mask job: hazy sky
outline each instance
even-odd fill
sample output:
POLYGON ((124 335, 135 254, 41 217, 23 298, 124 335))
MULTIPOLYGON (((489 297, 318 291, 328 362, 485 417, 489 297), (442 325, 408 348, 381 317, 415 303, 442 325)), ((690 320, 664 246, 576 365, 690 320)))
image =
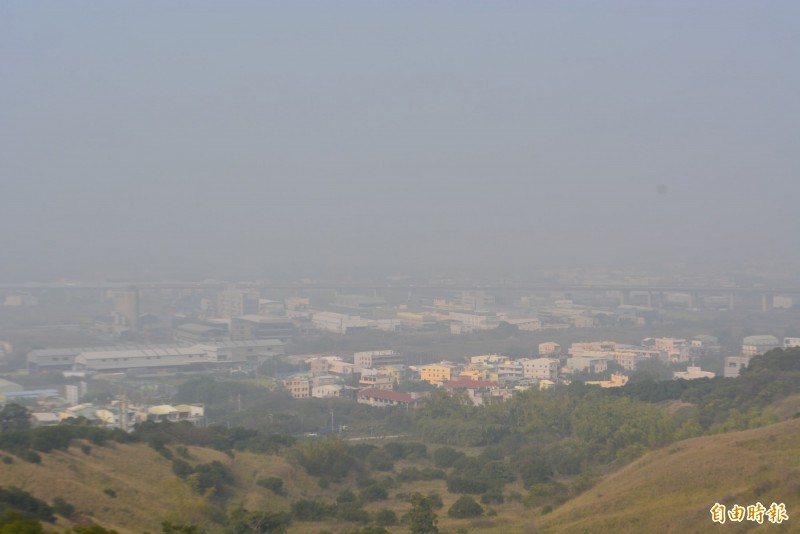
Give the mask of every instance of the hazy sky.
POLYGON ((202 2, 40 2, 4 0, 0 7, 0 281, 145 272, 162 276, 307 275, 491 270, 513 274, 547 264, 657 262, 669 259, 720 263, 763 256, 797 260, 799 247, 800 151, 800 5, 797 1, 404 2, 202 2))

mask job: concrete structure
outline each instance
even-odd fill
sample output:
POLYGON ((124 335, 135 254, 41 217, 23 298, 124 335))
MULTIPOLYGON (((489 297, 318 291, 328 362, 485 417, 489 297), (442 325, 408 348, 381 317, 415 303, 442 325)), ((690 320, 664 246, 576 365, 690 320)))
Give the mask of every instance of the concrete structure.
POLYGON ((800 337, 785 337, 783 341, 783 348, 786 349, 795 348, 800 347, 800 337))
POLYGON ((80 354, 86 352, 94 352, 124 350, 140 350, 163 349, 186 347, 191 346, 188 344, 157 344, 153 345, 135 344, 120 344, 120 345, 89 347, 56 348, 46 349, 36 349, 32 350, 26 355, 28 370, 32 372, 64 371, 73 369, 76 357, 80 354))
POLYGON ((743 339, 742 350, 742 354, 748 356, 752 356, 765 353, 781 346, 780 342, 775 336, 769 335, 756 335, 752 336, 748 336, 743 339))
POLYGON ((715 373, 707 371, 702 371, 701 367, 693 366, 689 366, 686 371, 678 371, 673 373, 673 379, 693 380, 703 378, 715 378, 715 373))
POLYGON ((114 295, 114 310, 115 324, 122 327, 126 327, 131 331, 137 331, 139 328, 139 296, 137 288, 132 286, 124 290, 116 291, 114 295))
POLYGON ((724 358, 724 367, 723 376, 726 378, 735 378, 739 376, 742 369, 748 366, 752 356, 729 356, 724 358))
POLYGON ((358 384, 362 388, 368 388, 386 390, 394 390, 394 382, 391 377, 379 374, 368 375, 362 374, 358 384))
POLYGON ((592 357, 580 356, 578 357, 572 357, 567 359, 567 368, 572 372, 582 372, 592 374, 607 372, 608 362, 611 358, 607 357, 592 357))
POLYGON ((610 388, 621 387, 628 383, 629 378, 627 375, 619 374, 612 374, 610 380, 604 381, 586 381, 585 384, 590 385, 598 385, 602 388, 610 388))
POLYGON ((538 354, 541 356, 548 356, 559 355, 561 352, 561 347, 558 343, 552 342, 546 342, 538 344, 538 354))
POLYGON ((354 353, 353 362, 356 372, 359 372, 363 369, 369 369, 382 366, 404 364, 405 362, 405 357, 393 350, 380 350, 378 351, 364 351, 354 353))
POLYGON ((459 366, 450 362, 440 362, 442 363, 425 365, 418 368, 420 380, 428 382, 435 385, 441 385, 443 382, 448 381, 453 377, 458 370, 459 366))
POLYGON ((309 398, 311 395, 311 381, 309 376, 305 374, 297 374, 289 377, 283 380, 283 385, 288 391, 292 398, 297 399, 309 398))
POLYGON ((312 324, 316 329, 341 334, 347 334, 347 332, 356 329, 367 329, 369 326, 368 321, 358 316, 332 312, 314 312, 311 318, 312 324))
POLYGON ((324 385, 313 387, 311 395, 316 398, 340 398, 342 394, 343 386, 334 384, 324 385))
POLYGON ((285 343, 290 341, 294 335, 295 331, 294 323, 290 319, 270 317, 258 315, 244 315, 246 316, 235 317, 231 319, 230 328, 230 338, 233 340, 246 340, 277 339, 285 343))
POLYGON ((101 350, 91 350, 83 352, 76 356, 74 362, 75 369, 81 371, 108 372, 125 372, 129 371, 148 372, 176 372, 190 369, 199 370, 214 366, 238 364, 249 364, 256 365, 265 360, 284 353, 284 343, 276 340, 259 340, 246 342, 229 341, 188 346, 177 345, 153 346, 144 346, 144 348, 126 349, 121 350, 117 347, 101 350))
POLYGON ((257 314, 259 310, 259 296, 257 292, 252 290, 246 290, 232 289, 219 292, 217 299, 217 314, 219 317, 230 318, 252 314, 257 314))
POLYGON ((173 330, 173 336, 176 341, 187 343, 196 343, 222 340, 228 338, 228 328, 223 325, 210 325, 194 323, 187 323, 177 326, 173 330))
POLYGON ((557 380, 558 374, 559 360, 554 358, 538 358, 536 359, 523 359, 519 361, 522 365, 524 378, 533 378, 553 381, 557 380))
POLYGON ((376 407, 399 407, 407 409, 414 406, 419 402, 419 398, 414 396, 413 394, 367 388, 358 391, 356 402, 376 407))

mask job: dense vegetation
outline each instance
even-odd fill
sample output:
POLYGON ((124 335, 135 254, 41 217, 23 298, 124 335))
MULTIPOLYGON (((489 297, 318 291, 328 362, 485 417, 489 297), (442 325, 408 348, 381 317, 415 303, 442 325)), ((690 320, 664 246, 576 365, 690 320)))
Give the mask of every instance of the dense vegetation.
MULTIPOLYGON (((147 423, 138 426, 132 434, 99 428, 82 419, 72 419, 54 427, 29 429, 23 409, 9 404, 0 411, 0 448, 12 455, 2 457, 5 463, 16 461, 11 456, 33 462, 41 461, 40 453, 67 449, 74 440, 81 440, 83 455, 112 442, 143 442, 169 460, 173 472, 198 494, 217 502, 222 511, 236 481, 230 469, 217 460, 203 463, 190 456, 186 446, 209 447, 233 457, 237 451, 282 455, 316 481, 328 497, 287 492, 283 478, 265 475, 253 481, 287 503, 281 512, 237 509, 213 520, 229 532, 282 532, 293 522, 334 521, 360 525, 355 531, 364 534, 385 532, 384 527, 400 523, 413 532, 437 532, 435 509, 442 509, 442 500, 437 493, 417 494, 417 484, 435 481, 459 498, 446 510, 450 519, 493 515, 492 507, 514 499, 547 511, 592 486, 602 473, 679 439, 759 426, 776 420, 768 405, 800 390, 800 349, 772 351, 754 359, 739 379, 655 382, 643 380, 615 390, 575 383, 552 392, 527 391, 504 403, 475 407, 468 398, 435 391, 418 411, 380 410, 354 405, 351 414, 364 413, 400 424, 412 436, 380 445, 367 442, 350 442, 334 434, 312 439, 298 439, 285 433, 260 431, 250 428, 213 426, 201 429, 186 423, 147 423), (390 499, 407 503, 412 509, 402 515, 376 504, 390 499), (683 407, 673 414, 658 404, 667 401, 681 401, 683 407), (512 490, 524 488, 525 496, 512 490)), ((237 384, 204 379, 192 379, 183 394, 216 395, 217 386, 229 398, 237 384)), ((0 493, 0 512, 8 524, 36 523, 49 518, 27 515, 26 507, 3 507, 3 489, 0 493)), ((280 393, 253 393, 256 405, 278 394, 274 419, 285 420, 278 410, 285 403, 280 393)), ((69 516, 74 510, 63 499, 46 505, 52 513, 69 516)), ((195 526, 166 525, 163 532, 196 534, 202 531, 195 526)), ((294 401, 290 409, 310 403, 294 401)))

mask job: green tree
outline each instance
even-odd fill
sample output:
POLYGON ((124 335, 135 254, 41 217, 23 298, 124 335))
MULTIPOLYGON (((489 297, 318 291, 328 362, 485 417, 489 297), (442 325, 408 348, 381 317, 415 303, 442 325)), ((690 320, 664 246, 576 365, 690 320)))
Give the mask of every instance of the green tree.
POLYGON ((427 499, 420 493, 411 494, 411 501, 412 507, 405 518, 409 526, 411 534, 437 534, 439 531, 437 525, 438 521, 437 516, 427 499))
POLYGON ((463 494, 450 508, 448 511, 448 516, 454 518, 462 518, 477 517, 482 515, 484 511, 480 504, 470 497, 463 494))
POLYGON ((0 411, 0 431, 25 430, 30 429, 30 415, 25 407, 12 403, 4 406, 0 411))

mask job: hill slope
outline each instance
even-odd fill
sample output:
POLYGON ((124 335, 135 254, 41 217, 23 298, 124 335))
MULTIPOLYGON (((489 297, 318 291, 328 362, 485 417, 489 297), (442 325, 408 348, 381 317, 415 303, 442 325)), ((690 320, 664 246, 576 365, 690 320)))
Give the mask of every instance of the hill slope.
POLYGON ((649 454, 608 477, 589 491, 568 502, 550 514, 538 517, 525 530, 538 532, 637 533, 646 532, 709 532, 724 528, 726 532, 800 532, 800 418, 752 430, 687 440, 649 454), (716 524, 712 522, 710 508, 717 502, 729 507, 735 504, 745 506, 760 502, 768 508, 772 502, 785 503, 790 520, 779 525, 770 523, 766 517, 762 526, 754 522, 716 524))

